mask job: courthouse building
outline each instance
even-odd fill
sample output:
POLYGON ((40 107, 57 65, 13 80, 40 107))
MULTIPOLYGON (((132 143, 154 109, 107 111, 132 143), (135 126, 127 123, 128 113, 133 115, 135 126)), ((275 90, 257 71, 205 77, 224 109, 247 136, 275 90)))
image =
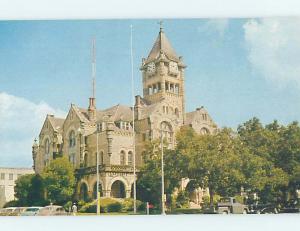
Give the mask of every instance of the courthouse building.
POLYGON ((141 72, 143 95, 136 95, 134 108, 119 104, 106 109, 97 109, 95 97, 90 97, 88 108, 81 108, 72 103, 66 118, 58 118, 53 115, 47 115, 39 135, 39 139, 34 143, 32 151, 35 171, 39 173, 55 158, 62 155, 66 156, 76 169, 77 182, 77 193, 80 199, 96 198, 96 164, 97 136, 100 156, 100 187, 102 196, 122 198, 131 196, 134 181, 133 172, 133 144, 135 143, 137 170, 143 163, 144 142, 159 139, 162 134, 168 144, 168 148, 172 148, 176 145, 175 134, 182 126, 190 126, 198 133, 214 133, 217 127, 204 107, 199 107, 194 111, 186 113, 185 108, 185 64, 182 57, 177 55, 161 27, 157 38, 147 58, 142 58, 141 72), (135 116, 134 120, 135 124, 133 132, 133 109, 135 116), (135 142, 132 141, 135 136, 135 142))

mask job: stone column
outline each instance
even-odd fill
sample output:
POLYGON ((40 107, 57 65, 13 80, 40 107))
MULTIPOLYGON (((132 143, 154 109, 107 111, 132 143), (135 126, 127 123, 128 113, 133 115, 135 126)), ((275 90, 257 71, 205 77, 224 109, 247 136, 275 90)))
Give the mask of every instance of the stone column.
POLYGON ((111 195, 111 190, 103 190, 103 196, 106 197, 111 197, 111 196, 110 193, 111 195))
POLYGON ((131 194, 131 190, 126 190, 126 198, 130 198, 131 194))

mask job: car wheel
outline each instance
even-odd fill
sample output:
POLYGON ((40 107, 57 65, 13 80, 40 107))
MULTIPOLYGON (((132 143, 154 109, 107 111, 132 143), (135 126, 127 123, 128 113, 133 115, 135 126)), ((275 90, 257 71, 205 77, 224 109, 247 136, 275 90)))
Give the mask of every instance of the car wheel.
POLYGON ((228 211, 223 211, 222 214, 228 214, 228 211))
POLYGON ((244 208, 243 214, 247 214, 247 210, 245 209, 244 208))

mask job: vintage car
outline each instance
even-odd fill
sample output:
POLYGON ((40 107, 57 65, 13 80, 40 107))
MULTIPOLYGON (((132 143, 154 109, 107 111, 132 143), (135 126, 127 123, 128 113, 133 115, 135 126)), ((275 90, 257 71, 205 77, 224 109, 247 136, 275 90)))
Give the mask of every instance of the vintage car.
POLYGON ((255 203, 257 204, 252 204, 248 206, 249 213, 254 214, 277 214, 279 211, 278 207, 274 204, 265 204, 255 203))
POLYGON ((280 213, 299 213, 300 211, 300 200, 299 198, 297 199, 292 199, 287 202, 280 210, 280 213))
POLYGON ((38 215, 41 216, 53 216, 68 215, 68 214, 62 206, 54 205, 48 205, 50 206, 45 206, 45 207, 41 209, 38 215))
POLYGON ((247 205, 242 204, 238 202, 236 202, 236 199, 232 197, 222 197, 217 204, 217 213, 222 214, 245 214, 249 213, 249 210, 247 205))
POLYGON ((19 215, 21 216, 38 216, 40 212, 43 208, 44 207, 29 207, 27 208, 26 209, 26 210, 19 215))

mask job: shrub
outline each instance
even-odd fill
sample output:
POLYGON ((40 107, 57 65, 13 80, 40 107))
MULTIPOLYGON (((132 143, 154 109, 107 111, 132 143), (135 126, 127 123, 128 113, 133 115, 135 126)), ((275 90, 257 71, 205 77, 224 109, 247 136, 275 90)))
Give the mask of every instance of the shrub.
POLYGON ((189 206, 189 196, 187 191, 180 191, 177 196, 176 201, 176 207, 179 208, 188 208, 189 206))
POLYGON ((13 200, 8 202, 3 206, 4 208, 11 207, 16 207, 20 206, 20 202, 17 200, 13 200))
MULTIPOLYGON (((131 211, 135 210, 134 209, 134 199, 132 198, 127 198, 125 199, 121 202, 122 206, 122 211, 126 212, 131 211)), ((142 211, 143 209, 143 212, 146 208, 146 203, 144 203, 138 200, 136 200, 136 206, 138 211, 142 211)))
MULTIPOLYGON (((111 212, 113 211, 109 211, 108 206, 117 202, 120 203, 116 200, 111 198, 101 198, 100 201, 100 212, 102 213, 111 212)), ((97 211, 97 200, 94 200, 94 201, 87 203, 84 204, 79 210, 79 212, 86 213, 96 213, 97 211)), ((112 210, 114 210, 115 209, 113 205, 112 208, 113 206, 112 210)), ((122 206, 121 207, 122 209, 122 206)))
POLYGON ((107 205, 107 212, 121 212, 122 208, 122 204, 119 202, 113 202, 115 203, 111 203, 107 205))

